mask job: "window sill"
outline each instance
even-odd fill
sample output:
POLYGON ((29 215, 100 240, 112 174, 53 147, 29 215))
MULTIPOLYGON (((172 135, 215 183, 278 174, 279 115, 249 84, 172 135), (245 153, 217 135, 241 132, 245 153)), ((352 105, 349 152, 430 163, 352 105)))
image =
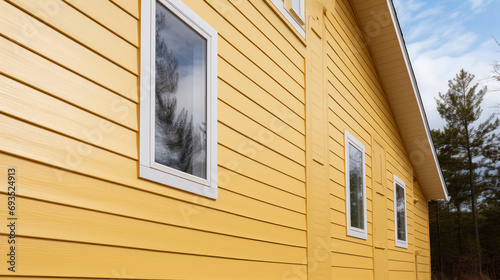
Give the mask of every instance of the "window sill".
POLYGON ((353 229, 352 227, 347 229, 347 235, 351 237, 367 240, 367 232, 361 231, 360 229, 354 228, 353 229))
MULTIPOLYGON (((215 188, 202 184, 174 175, 140 164, 139 175, 141 178, 156 182, 165 185, 173 187, 186 191, 201 195, 213 199, 217 199, 217 188, 215 188)), ((215 182, 211 182, 212 184, 216 184, 215 182)))

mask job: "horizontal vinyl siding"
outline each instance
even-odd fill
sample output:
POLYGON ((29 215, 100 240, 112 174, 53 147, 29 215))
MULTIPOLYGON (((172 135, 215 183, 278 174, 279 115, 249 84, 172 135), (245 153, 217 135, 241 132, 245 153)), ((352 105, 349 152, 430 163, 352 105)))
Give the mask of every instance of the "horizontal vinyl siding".
MULTIPOLYGON (((183 1, 218 31, 218 149, 219 195, 216 201, 138 178, 139 30, 139 0, 79 1, 72 0, 44 2, 14 0, 0 3, 0 98, 5 101, 0 104, 0 169, 4 170, 14 165, 17 169, 20 225, 18 229, 18 275, 25 277, 86 279, 91 278, 175 279, 280 279, 293 269, 306 267, 305 139, 304 45, 275 13, 269 4, 262 1, 190 0, 183 1)), ((5 205, 6 193, 4 188, 0 192, 0 201, 5 205)), ((0 233, 4 239, 8 228, 2 227, 0 233)), ((0 184, 6 185, 6 176, 0 176, 0 184)))
POLYGON ((328 99, 330 182, 332 234, 332 274, 335 279, 373 279, 372 196, 372 151, 371 146, 373 139, 380 143, 386 152, 385 158, 386 162, 385 179, 387 210, 387 250, 389 275, 390 279, 415 279, 415 250, 422 250, 422 254, 417 257, 419 277, 428 278, 430 270, 428 252, 429 248, 426 201, 413 179, 413 170, 389 104, 382 87, 374 63, 348 0, 337 0, 334 11, 325 16, 326 62, 326 72, 328 99), (346 236, 345 171, 344 129, 352 134, 365 146, 368 237, 364 240, 346 236), (394 228, 393 174, 402 179, 406 183, 408 249, 395 247, 394 228), (414 194, 418 196, 419 202, 414 206, 414 194))

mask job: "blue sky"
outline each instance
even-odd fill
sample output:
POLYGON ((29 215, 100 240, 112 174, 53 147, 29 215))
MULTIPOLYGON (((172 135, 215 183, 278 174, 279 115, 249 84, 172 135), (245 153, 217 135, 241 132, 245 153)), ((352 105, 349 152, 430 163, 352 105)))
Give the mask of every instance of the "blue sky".
MULTIPOLYGON (((444 124, 437 111, 434 98, 438 96, 438 92, 446 92, 448 88, 448 82, 462 68, 476 75, 476 81, 482 86, 488 86, 488 93, 483 104, 483 119, 495 111, 493 105, 500 103, 500 83, 491 79, 493 62, 500 60, 500 47, 494 42, 492 35, 500 42, 500 0, 393 0, 398 16, 425 108, 431 128, 441 128, 444 124)), ((495 112, 500 113, 500 108, 495 112)))

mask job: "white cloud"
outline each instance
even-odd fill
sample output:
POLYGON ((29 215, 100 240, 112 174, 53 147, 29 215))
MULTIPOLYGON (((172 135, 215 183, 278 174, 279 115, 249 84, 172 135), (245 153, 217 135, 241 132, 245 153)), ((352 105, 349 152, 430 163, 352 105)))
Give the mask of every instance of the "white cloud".
MULTIPOLYGON (((452 79, 462 68, 477 76, 475 82, 480 82, 480 86, 487 85, 489 89, 500 89, 500 82, 491 80, 492 63, 500 58, 499 48, 492 39, 479 36, 479 30, 469 30, 472 17, 470 10, 475 13, 485 8, 492 0, 471 0, 465 1, 458 5, 443 6, 443 4, 429 0, 395 0, 395 4, 403 31, 414 70, 426 112, 431 128, 438 128, 444 125, 444 121, 440 117, 437 111, 435 99, 439 92, 446 92, 448 88, 448 80, 452 79)), ((483 119, 490 115, 493 111, 491 104, 500 104, 500 92, 489 92, 483 103, 483 119)))
POLYGON ((440 44, 438 48, 435 44, 436 49, 427 50, 426 54, 437 58, 445 56, 451 56, 460 55, 464 53, 471 48, 472 45, 477 42, 478 36, 473 33, 470 32, 462 34, 458 33, 459 34, 445 34, 444 37, 450 37, 451 40, 440 44))
POLYGON ((486 7, 491 1, 492 0, 471 0, 467 1, 469 2, 471 6, 471 10, 476 13, 479 12, 483 11, 486 7))
POLYGON ((425 4, 424 2, 416 0, 394 0, 394 4, 398 15, 398 19, 400 23, 400 24, 404 25, 413 20, 413 13, 421 9, 425 4))
MULTIPOLYGON (((425 52, 412 59, 412 63, 418 83, 421 95, 431 128, 439 128, 445 124, 437 112, 435 98, 437 98, 439 92, 445 93, 448 89, 448 80, 452 79, 462 68, 467 71, 476 75, 475 82, 479 82, 481 87, 485 85, 490 89, 498 88, 500 83, 487 78, 491 76, 492 64, 493 58, 497 56, 492 39, 480 45, 477 49, 456 56, 446 55, 436 56, 434 50, 425 52)), ((489 91, 483 103, 484 110, 482 120, 494 112, 491 104, 500 104, 500 94, 489 91)), ((410 56, 412 56, 411 48, 409 48, 410 56)))

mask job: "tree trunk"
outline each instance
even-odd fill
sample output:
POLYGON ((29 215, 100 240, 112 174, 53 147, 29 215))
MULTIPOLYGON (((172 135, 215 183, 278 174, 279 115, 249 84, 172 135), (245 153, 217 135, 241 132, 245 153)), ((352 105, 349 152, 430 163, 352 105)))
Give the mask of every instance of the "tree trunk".
POLYGON ((457 215, 458 233, 458 237, 459 253, 459 257, 461 257, 463 252, 462 241, 461 223, 461 213, 460 206, 458 206, 457 209, 457 215))
POLYGON ((479 236, 477 220, 476 208, 476 204, 475 191, 473 174, 472 154, 470 145, 469 132, 469 128, 470 127, 466 126, 466 145, 468 157, 469 173, 469 181, 471 189, 471 193, 472 211, 474 228, 475 246, 478 260, 479 272, 480 277, 482 274, 481 253, 479 236))

